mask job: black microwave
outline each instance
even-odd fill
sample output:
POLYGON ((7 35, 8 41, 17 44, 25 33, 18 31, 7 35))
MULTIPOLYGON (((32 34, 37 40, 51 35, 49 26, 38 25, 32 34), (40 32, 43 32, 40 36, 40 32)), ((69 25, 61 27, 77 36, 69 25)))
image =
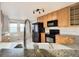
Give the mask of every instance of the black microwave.
POLYGON ((54 27, 58 26, 58 20, 51 20, 53 21, 48 21, 47 24, 48 27, 54 27))

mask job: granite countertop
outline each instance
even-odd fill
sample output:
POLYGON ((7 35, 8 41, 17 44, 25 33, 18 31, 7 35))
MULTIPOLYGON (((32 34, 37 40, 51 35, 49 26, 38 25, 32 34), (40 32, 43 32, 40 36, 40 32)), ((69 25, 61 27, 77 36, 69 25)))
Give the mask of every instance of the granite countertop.
POLYGON ((14 49, 1 49, 0 52, 0 57, 56 57, 47 51, 48 50, 40 49, 36 50, 32 49, 21 49, 18 48, 14 49))
POLYGON ((69 49, 62 49, 56 50, 57 49, 53 50, 50 52, 51 54, 56 56, 57 57, 79 57, 79 50, 69 49))
POLYGON ((18 49, 0 49, 0 57, 79 57, 79 50, 75 50, 67 49, 63 49, 55 50, 57 49, 53 50, 53 49, 48 51, 43 49, 33 50, 35 49, 22 49, 16 48, 18 49))

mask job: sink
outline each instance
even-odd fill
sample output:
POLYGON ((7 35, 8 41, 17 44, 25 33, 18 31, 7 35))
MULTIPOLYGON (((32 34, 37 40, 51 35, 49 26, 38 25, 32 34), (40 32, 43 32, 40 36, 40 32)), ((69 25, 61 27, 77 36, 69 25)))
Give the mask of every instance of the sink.
POLYGON ((23 48, 22 44, 18 44, 13 48, 23 48))

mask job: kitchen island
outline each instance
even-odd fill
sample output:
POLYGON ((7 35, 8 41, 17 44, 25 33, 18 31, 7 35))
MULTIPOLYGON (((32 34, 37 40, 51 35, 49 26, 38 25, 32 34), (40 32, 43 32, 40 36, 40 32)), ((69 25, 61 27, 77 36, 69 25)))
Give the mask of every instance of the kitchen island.
POLYGON ((32 49, 25 49, 17 48, 15 49, 0 49, 0 57, 79 57, 79 50, 65 49, 58 49, 60 50, 56 49, 58 50, 54 49, 48 51, 43 49, 36 49, 38 50, 32 49))

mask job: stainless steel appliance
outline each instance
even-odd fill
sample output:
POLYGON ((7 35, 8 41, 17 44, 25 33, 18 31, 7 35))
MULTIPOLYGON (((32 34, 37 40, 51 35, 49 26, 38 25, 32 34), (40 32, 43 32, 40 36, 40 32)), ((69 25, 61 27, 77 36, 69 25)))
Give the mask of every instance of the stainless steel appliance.
POLYGON ((35 23, 33 23, 34 28, 33 31, 33 42, 41 42, 41 32, 45 32, 45 30, 43 26, 43 23, 39 22, 35 23))

